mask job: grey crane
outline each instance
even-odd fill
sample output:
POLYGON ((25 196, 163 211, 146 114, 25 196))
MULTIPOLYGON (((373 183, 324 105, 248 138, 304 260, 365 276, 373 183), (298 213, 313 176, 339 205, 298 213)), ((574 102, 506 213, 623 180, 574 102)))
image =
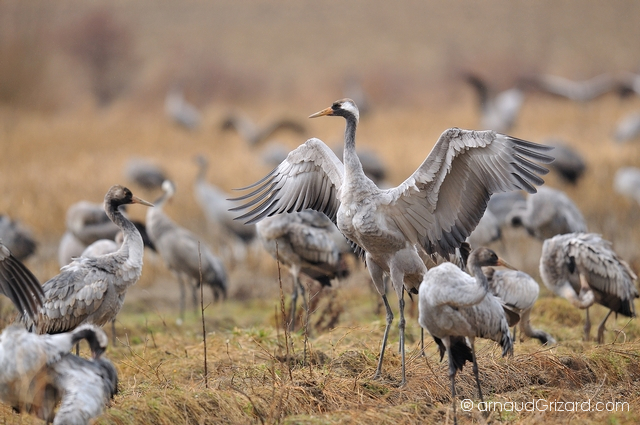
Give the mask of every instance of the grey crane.
POLYGON ((640 168, 634 167, 621 167, 615 173, 613 187, 616 192, 640 204, 640 168))
POLYGON ((586 221, 575 203, 562 191, 545 186, 540 188, 537 193, 528 195, 526 205, 516 204, 509 216, 509 220, 512 226, 516 227, 523 226, 530 235, 542 240, 561 234, 587 231, 586 221))
POLYGON ((568 79, 564 77, 546 74, 542 74, 528 78, 528 82, 533 87, 543 92, 578 102, 586 102, 597 98, 610 92, 619 91, 620 87, 620 81, 612 74, 608 73, 604 73, 586 80, 578 81, 568 79))
POLYGON ((386 323, 378 365, 374 377, 380 377, 384 352, 393 314, 384 291, 384 273, 389 275, 399 300, 400 320, 399 326, 402 361, 402 386, 406 383, 404 353, 404 291, 415 293, 427 270, 417 250, 448 258, 466 239, 482 217, 492 193, 520 189, 535 193, 535 186, 544 183, 538 175, 546 173, 547 169, 530 161, 551 162, 552 158, 544 153, 551 148, 490 131, 478 132, 454 128, 444 131, 426 159, 413 174, 398 187, 381 190, 364 174, 355 149, 355 135, 359 115, 357 105, 350 99, 343 99, 310 117, 340 116, 346 119, 344 165, 328 146, 318 139, 310 139, 289 154, 286 160, 260 181, 248 187, 251 192, 234 200, 246 202, 235 209, 252 209, 241 217, 253 223, 271 215, 311 208, 325 213, 365 259, 372 280, 383 300, 387 314, 386 323))
POLYGON ((559 140, 552 139, 544 142, 544 144, 555 147, 553 153, 554 153, 555 161, 549 165, 555 171, 556 171, 563 181, 575 185, 584 174, 587 168, 585 160, 578 150, 559 140))
POLYGON ((241 113, 230 113, 223 121, 221 125, 221 130, 234 130, 251 146, 255 146, 265 141, 277 132, 284 130, 288 130, 298 134, 303 134, 307 131, 304 125, 294 120, 284 118, 274 120, 266 124, 261 127, 256 124, 247 116, 241 113))
POLYGON ((39 335, 28 332, 22 325, 14 324, 5 329, 0 336, 0 399, 13 407, 15 411, 29 413, 55 425, 88 425, 92 419, 100 415, 117 390, 117 371, 111 362, 102 356, 107 346, 107 337, 100 328, 89 324, 82 325, 72 331, 54 335, 39 335), (92 354, 91 360, 81 358, 70 353, 71 347, 84 339, 88 341, 92 354), (54 410, 59 402, 60 406, 56 414, 54 410))
POLYGON ((217 233, 225 239, 232 238, 235 250, 239 252, 242 257, 246 248, 246 244, 251 242, 256 236, 256 226, 252 224, 248 225, 234 219, 235 215, 228 210, 236 204, 228 200, 229 195, 217 187, 207 182, 206 175, 209 163, 203 155, 197 155, 195 160, 198 167, 198 171, 194 185, 194 193, 196 200, 203 212, 208 223, 215 228, 217 233))
POLYGON ((323 286, 331 286, 331 279, 346 277, 349 272, 344 257, 351 249, 346 240, 327 216, 314 210, 306 210, 299 212, 281 214, 266 218, 257 223, 258 237, 267 251, 281 262, 288 267, 293 279, 293 290, 291 300, 291 311, 288 325, 291 330, 295 329, 296 305, 299 289, 302 295, 306 315, 305 324, 308 324, 308 307, 303 286, 300 281, 300 273, 304 274, 317 281, 323 286))
POLYGON ((195 130, 200 126, 202 119, 201 114, 195 106, 188 102, 185 98, 183 90, 177 86, 173 86, 167 93, 165 100, 165 113, 174 123, 187 130, 195 130))
POLYGON ((221 260, 213 254, 210 248, 195 235, 185 228, 178 225, 164 213, 163 208, 167 201, 172 198, 175 192, 175 185, 168 180, 162 184, 163 194, 154 202, 155 207, 148 210, 146 218, 147 231, 158 252, 168 269, 175 274, 180 286, 180 317, 184 318, 186 297, 185 280, 192 285, 192 296, 194 307, 196 309, 198 298, 197 290, 202 273, 202 283, 210 287, 215 300, 226 297, 227 283, 227 273, 221 260))
POLYGON ((513 343, 504 309, 499 299, 491 294, 488 281, 482 270, 482 266, 510 266, 489 249, 482 247, 471 252, 467 262, 467 270, 473 275, 470 276, 452 263, 444 263, 429 270, 425 275, 419 290, 419 322, 422 328, 426 329, 438 343, 441 360, 447 352, 449 367, 449 373, 455 424, 456 399, 455 378, 457 371, 462 369, 466 361, 471 361, 480 399, 484 402, 480 382, 474 346, 475 337, 487 338, 497 342, 502 348, 503 357, 513 352, 513 343), (469 340, 470 346, 465 342, 465 338, 469 340))
POLYGON ((5 246, 11 251, 13 256, 20 261, 24 261, 36 251, 37 243, 30 230, 23 225, 18 221, 11 219, 8 215, 0 214, 0 240, 2 240, 5 246))
POLYGON ((124 173, 127 179, 147 190, 153 190, 160 189, 163 182, 169 178, 165 170, 155 163, 147 159, 137 157, 133 157, 128 160, 125 166, 124 173))
POLYGON ((44 296, 42 288, 37 278, 18 259, 13 256, 11 251, 4 244, 0 238, 0 294, 7 296, 18 310, 22 314, 34 318, 40 308, 41 308, 44 296))
MULTIPOLYGON (((555 345, 556 341, 548 332, 532 328, 530 320, 531 311, 539 295, 539 285, 532 277, 522 271, 510 270, 497 270, 491 267, 483 269, 489 284, 489 289, 493 295, 500 299, 504 307, 515 313, 520 317, 518 323, 521 333, 529 337, 537 339, 543 344, 555 345)), ((515 340, 515 325, 514 327, 513 337, 515 340)))
POLYGON ((595 233, 571 233, 554 237, 544 241, 540 262, 540 272, 544 285, 557 295, 565 298, 578 308, 586 309, 586 318, 584 328, 584 339, 588 341, 590 337, 590 329, 589 308, 595 303, 601 304, 610 310, 598 327, 597 342, 603 344, 604 338, 605 324, 611 313, 621 314, 628 317, 635 317, 634 301, 639 295, 635 285, 636 276, 627 263, 620 259, 612 248, 612 244, 595 233))
POLYGON ((488 130, 492 130, 502 132, 510 130, 514 125, 525 98, 524 90, 519 85, 503 91, 496 94, 492 93, 486 83, 478 76, 474 74, 466 74, 465 80, 475 88, 478 96, 478 101, 481 117, 481 128, 488 130))
POLYGON ((116 252, 99 257, 80 257, 61 269, 60 273, 43 284, 45 297, 43 305, 34 321, 22 318, 39 333, 57 333, 69 331, 84 323, 91 323, 101 326, 114 319, 122 306, 128 287, 136 283, 142 271, 144 245, 140 233, 132 222, 126 218, 120 210, 121 206, 135 203, 150 206, 154 205, 133 195, 128 188, 118 185, 113 185, 104 197, 104 209, 109 218, 122 232, 124 236, 123 243, 116 252))

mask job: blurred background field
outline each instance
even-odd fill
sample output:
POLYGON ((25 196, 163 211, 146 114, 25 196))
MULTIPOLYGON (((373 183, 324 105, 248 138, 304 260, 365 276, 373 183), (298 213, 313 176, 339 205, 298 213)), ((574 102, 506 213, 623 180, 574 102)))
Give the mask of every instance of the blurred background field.
MULTIPOLYGON (((304 123, 305 135, 282 133, 276 140, 291 150, 313 135, 332 145, 341 144, 345 122, 338 119, 305 119, 345 95, 345 83, 356 80, 368 95, 372 110, 360 120, 357 145, 376 151, 388 167, 390 185, 401 183, 422 162, 441 133, 449 127, 480 128, 475 93, 463 78, 463 72, 475 72, 497 89, 508 89, 519 77, 543 73, 581 81, 605 72, 640 71, 640 3, 633 1, 475 1, 425 2, 416 0, 325 2, 291 0, 147 1, 36 1, 0 0, 0 201, 0 210, 29 227, 40 245, 27 264, 43 282, 58 272, 57 244, 65 229, 65 209, 82 199, 100 203, 111 184, 127 184, 135 194, 151 202, 159 195, 128 183, 122 171, 130 157, 147 157, 163 167, 177 184, 177 196, 165 209, 176 222, 198 233, 219 251, 225 248, 208 233, 202 213, 194 200, 195 154, 203 154, 212 162, 207 180, 227 191, 252 183, 272 169, 260 157, 273 140, 252 148, 234 133, 219 128, 227 113, 240 110, 259 123, 284 116, 304 123), (186 98, 202 112, 202 125, 190 132, 170 121, 164 113, 165 96, 171 87, 182 87, 186 98)), ((451 422, 445 364, 440 364, 431 345, 426 360, 417 356, 418 329, 415 304, 408 328, 412 356, 407 390, 370 381, 385 320, 375 312, 378 301, 363 265, 355 264, 352 276, 317 296, 312 323, 334 318, 338 326, 330 330, 317 323, 309 347, 327 357, 305 368, 280 361, 284 336, 279 327, 280 295, 277 265, 259 249, 251 251, 246 264, 230 264, 230 300, 207 307, 210 389, 203 388, 201 326, 195 313, 176 326, 178 287, 158 257, 146 255, 142 279, 130 290, 118 323, 118 345, 107 350, 121 372, 121 393, 100 423, 386 423, 451 422)), ((480 362, 488 392, 507 399, 531 397, 621 397, 632 404, 631 413, 602 415, 521 413, 493 417, 509 423, 571 422, 638 423, 640 399, 637 389, 640 327, 621 316, 608 329, 623 329, 614 346, 600 347, 580 341, 582 313, 543 289, 532 320, 559 339, 559 347, 548 350, 531 341, 516 345, 516 359, 503 361, 492 344, 483 345, 480 362), (543 367, 549 376, 535 378, 543 367)), ((552 137, 564 140, 583 154, 589 169, 577 186, 570 186, 549 173, 546 184, 565 190, 585 215, 591 232, 601 233, 636 272, 640 271, 640 206, 612 191, 613 174, 621 166, 640 166, 640 145, 613 142, 614 125, 625 113, 640 109, 640 96, 621 98, 613 93, 583 104, 535 92, 529 93, 510 135, 540 143, 552 137)), ((511 263, 537 278, 541 244, 518 230, 508 230, 504 244, 494 246, 511 263)), ((390 348, 384 369, 392 383, 399 371, 399 356, 390 348)), ((476 398, 470 368, 462 374, 461 394, 476 398)), ((5 423, 37 423, 31 418, 15 416, 4 405, 0 413, 5 423)), ((130 207, 130 216, 144 220, 145 207, 130 207)), ((291 278, 282 270, 282 290, 288 296, 291 278)), ((461 416, 462 423, 483 423, 481 416, 461 416)), ((293 342, 299 356, 305 341, 298 333, 293 342)), ((594 322, 604 315, 604 308, 593 308, 594 322)), ((617 337, 610 331, 608 344, 617 337)))

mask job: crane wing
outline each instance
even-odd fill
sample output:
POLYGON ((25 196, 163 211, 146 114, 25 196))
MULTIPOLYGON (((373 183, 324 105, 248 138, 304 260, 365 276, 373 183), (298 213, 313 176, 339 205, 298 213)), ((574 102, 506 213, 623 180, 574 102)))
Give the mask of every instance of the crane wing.
POLYGON ((240 219, 248 219, 247 224, 256 222, 265 217, 280 213, 298 211, 305 209, 312 209, 325 213, 335 224, 339 201, 338 194, 342 186, 344 171, 344 166, 331 149, 319 139, 311 138, 290 153, 284 161, 264 178, 253 184, 240 190, 254 189, 249 193, 243 196, 231 199, 233 201, 246 201, 241 205, 230 210, 235 211, 251 209, 246 213, 236 218, 240 219))
POLYGON ((55 333, 64 332, 75 328, 100 307, 109 286, 109 282, 113 279, 113 274, 100 267, 87 267, 89 263, 96 263, 99 258, 80 258, 63 268, 61 273, 48 281, 43 286, 45 299, 39 316, 35 323, 38 333, 55 333))
POLYGON ((530 193, 536 193, 535 186, 545 183, 539 176, 548 173, 547 169, 533 162, 550 163, 554 159, 544 153, 554 148, 533 143, 490 131, 473 131, 451 128, 443 133, 424 162, 410 177, 397 187, 388 191, 389 199, 387 216, 394 221, 410 242, 420 244, 429 254, 438 253, 446 257, 468 237, 483 215, 492 193, 516 190, 524 190, 530 193))
POLYGON ((7 296, 21 313, 26 312, 29 316, 34 317, 42 304, 43 292, 41 285, 35 276, 18 260, 12 255, 8 248, 3 245, 0 240, 0 294, 7 296))

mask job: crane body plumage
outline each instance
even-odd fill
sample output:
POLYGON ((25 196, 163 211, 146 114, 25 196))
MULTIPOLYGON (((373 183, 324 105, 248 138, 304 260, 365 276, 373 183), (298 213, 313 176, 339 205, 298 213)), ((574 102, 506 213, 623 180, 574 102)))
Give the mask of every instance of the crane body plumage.
POLYGON ((601 236, 593 233, 571 233, 554 237, 544 241, 540 263, 540 273, 545 286, 556 294, 565 298, 578 308, 587 309, 584 336, 585 340, 589 340, 590 323, 588 310, 595 302, 611 309, 599 326, 597 340, 599 344, 603 342, 606 321, 611 313, 621 314, 628 317, 635 317, 634 299, 640 297, 635 284, 636 276, 627 263, 618 257, 609 241, 604 240, 601 236))
MULTIPOLYGON (((530 161, 549 162, 553 159, 544 153, 551 148, 488 131, 478 132, 452 128, 444 132, 422 165, 406 180, 395 188, 380 190, 364 173, 355 149, 355 134, 359 116, 357 107, 351 99, 335 101, 332 106, 311 116, 343 116, 346 122, 343 164, 327 145, 318 139, 312 138, 290 153, 287 159, 261 180, 245 189, 254 189, 249 193, 233 200, 246 202, 234 210, 252 208, 240 217, 254 223, 270 215, 310 208, 325 213, 365 259, 373 281, 385 304, 387 321, 376 377, 380 376, 383 355, 393 314, 384 293, 383 274, 388 273, 399 299, 400 315, 400 344, 404 355, 404 291, 416 293, 426 269, 418 250, 448 258, 467 238, 482 216, 492 193, 521 189, 532 193, 543 181, 538 175, 546 173, 547 169, 530 161)), ((403 360, 402 384, 406 383, 403 360)))

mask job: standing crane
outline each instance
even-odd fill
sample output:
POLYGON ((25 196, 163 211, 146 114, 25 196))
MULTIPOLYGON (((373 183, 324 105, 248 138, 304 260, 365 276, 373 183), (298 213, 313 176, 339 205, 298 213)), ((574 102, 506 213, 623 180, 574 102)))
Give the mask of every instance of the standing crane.
POLYGON ((69 331, 84 323, 91 323, 101 326, 115 318, 123 304, 127 289, 138 281, 142 271, 144 245, 140 234, 134 224, 124 216, 120 209, 124 205, 132 204, 153 205, 133 195, 129 189, 119 185, 113 185, 104 197, 104 209, 110 219, 122 231, 124 238, 121 247, 114 253, 98 257, 80 257, 61 269, 61 273, 45 282, 43 286, 44 296, 43 305, 34 321, 24 316, 23 320, 39 333, 59 333, 69 331))
POLYGON ((359 114, 356 104, 350 99, 342 99, 310 117, 340 116, 346 119, 344 165, 326 144, 315 138, 310 139, 289 154, 283 162, 264 178, 245 189, 253 189, 249 193, 234 200, 245 202, 234 210, 251 209, 240 217, 254 223, 271 215, 311 208, 326 214, 351 243, 357 253, 364 258, 374 284, 382 297, 386 311, 386 324, 378 364, 374 378, 380 378, 385 349, 393 314, 385 294, 384 273, 389 275, 399 301, 400 321, 399 325, 402 362, 402 385, 406 384, 404 338, 405 323, 404 310, 404 292, 416 293, 426 271, 419 249, 430 255, 439 254, 445 258, 454 253, 477 225, 485 210, 492 193, 513 190, 535 191, 535 186, 544 182, 539 176, 549 170, 531 161, 550 162, 553 158, 545 154, 550 148, 490 131, 477 132, 452 128, 443 133, 427 158, 409 178, 395 188, 380 190, 364 173, 356 152, 355 137, 359 114))
POLYGON ((167 201, 173 197, 175 190, 174 183, 168 180, 162 184, 163 193, 155 202, 155 207, 147 211, 146 222, 148 234, 166 265, 176 276, 180 287, 180 318, 184 318, 186 295, 185 280, 191 284, 194 310, 197 306, 198 298, 197 290, 202 276, 202 283, 210 287, 213 293, 214 300, 225 297, 227 288, 227 274, 223 264, 219 258, 212 253, 211 249, 191 232, 177 224, 164 213, 163 208, 167 201))
POLYGON ((478 367, 474 347, 475 337, 487 338, 497 342, 502 348, 502 356, 513 353, 513 343, 504 309, 499 299, 491 294, 488 281, 482 270, 482 266, 502 266, 511 267, 488 248, 482 247, 471 252, 467 262, 467 268, 472 277, 452 263, 444 263, 429 270, 425 275, 419 290, 419 322, 422 328, 426 329, 437 342, 442 360, 446 351, 448 357, 454 419, 456 424, 455 413, 456 409, 455 374, 462 369, 466 361, 472 361, 474 373, 480 400, 484 402, 480 383, 478 367), (470 346, 465 342, 465 338, 469 340, 470 346))
POLYGON ((590 328, 589 309, 595 302, 606 307, 610 310, 598 327, 597 342, 601 345, 604 341, 605 324, 611 313, 621 314, 627 317, 635 317, 634 299, 640 297, 635 284, 636 276, 627 263, 620 259, 613 250, 610 242, 593 233, 573 233, 560 235, 544 241, 540 262, 540 272, 544 285, 557 295, 565 298, 578 308, 587 310, 584 328, 584 341, 590 340, 590 328))
POLYGON ((349 272, 343 257, 350 249, 349 244, 331 221, 322 213, 312 210, 305 210, 300 212, 281 214, 266 218, 257 224, 258 236, 266 250, 272 255, 288 267, 293 279, 293 290, 291 300, 291 310, 289 322, 289 330, 295 329, 296 305, 299 289, 302 295, 306 315, 305 324, 308 324, 309 311, 304 288, 299 279, 301 273, 306 275, 318 282, 323 286, 331 286, 331 279, 346 277, 349 272))

